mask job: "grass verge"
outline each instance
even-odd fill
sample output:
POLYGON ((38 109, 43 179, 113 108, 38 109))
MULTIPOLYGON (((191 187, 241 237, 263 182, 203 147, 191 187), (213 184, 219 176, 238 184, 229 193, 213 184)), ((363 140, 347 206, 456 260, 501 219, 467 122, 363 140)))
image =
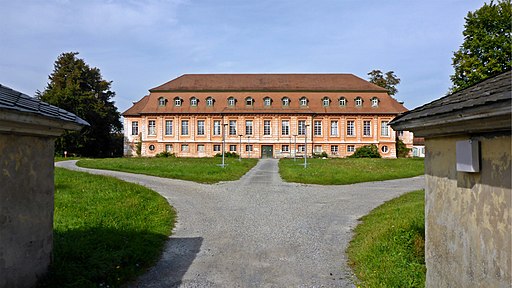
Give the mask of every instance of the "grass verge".
POLYGON ((117 287, 133 279, 155 263, 158 259, 175 223, 175 213, 164 198, 155 192, 142 186, 121 181, 113 178, 55 168, 55 177, 54 249, 53 251, 54 259, 47 278, 41 283, 41 287, 117 287))
POLYGON ((405 194, 381 205, 362 218, 362 223, 356 227, 354 237, 347 250, 349 262, 360 282, 360 287, 424 287, 426 274, 424 250, 425 229, 424 222, 424 191, 420 190, 405 194))
POLYGON ((224 169, 217 164, 221 164, 221 158, 215 157, 213 158, 116 158, 94 159, 84 159, 77 162, 77 166, 88 168, 112 170, 170 178, 186 180, 202 183, 215 183, 221 181, 231 181, 239 179, 253 167, 257 164, 257 159, 243 159, 239 162, 238 159, 228 158, 224 159, 227 165, 224 169))
POLYGON ((424 163, 422 158, 375 159, 373 158, 335 158, 325 159, 316 158, 312 159, 307 159, 308 166, 305 170, 303 165, 303 159, 298 159, 295 161, 292 159, 281 159, 279 163, 279 169, 281 177, 288 182, 295 182, 311 184, 336 185, 349 184, 373 181, 378 181, 418 176, 424 174, 424 163))

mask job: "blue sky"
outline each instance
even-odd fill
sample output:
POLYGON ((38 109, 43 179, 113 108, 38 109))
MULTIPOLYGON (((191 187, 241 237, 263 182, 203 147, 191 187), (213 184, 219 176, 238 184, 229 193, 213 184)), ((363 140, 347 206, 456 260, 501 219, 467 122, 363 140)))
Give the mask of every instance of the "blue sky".
POLYGON ((388 1, 324 0, 260 0, 254 1, 232 0, 44 0, 0 0, 0 84, 34 96, 35 90, 44 90, 55 61, 60 53, 74 51, 90 65, 101 70, 104 79, 113 81, 112 89, 116 94, 116 105, 122 113, 152 88, 186 73, 352 73, 366 80, 368 71, 379 69, 385 72, 392 69, 401 80, 396 98, 411 109, 443 96, 451 85, 449 77, 453 72, 451 57, 463 42, 464 17, 484 4, 483 0, 392 0, 388 1))

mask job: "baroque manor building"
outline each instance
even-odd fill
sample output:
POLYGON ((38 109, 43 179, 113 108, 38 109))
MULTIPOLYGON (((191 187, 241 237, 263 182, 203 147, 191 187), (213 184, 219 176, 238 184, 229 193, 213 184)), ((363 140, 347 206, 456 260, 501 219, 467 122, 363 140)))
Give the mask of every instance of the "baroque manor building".
POLYGON ((385 89, 350 74, 186 74, 150 90, 150 94, 142 98, 124 113, 125 155, 137 155, 138 147, 142 156, 153 156, 166 150, 180 157, 211 157, 224 150, 239 153, 243 157, 303 157, 304 153, 308 155, 325 152, 331 157, 346 157, 363 145, 376 144, 383 158, 395 158, 395 136, 401 138, 408 147, 412 148, 412 133, 401 131, 396 134, 388 124, 393 118, 408 109, 387 94, 385 89))

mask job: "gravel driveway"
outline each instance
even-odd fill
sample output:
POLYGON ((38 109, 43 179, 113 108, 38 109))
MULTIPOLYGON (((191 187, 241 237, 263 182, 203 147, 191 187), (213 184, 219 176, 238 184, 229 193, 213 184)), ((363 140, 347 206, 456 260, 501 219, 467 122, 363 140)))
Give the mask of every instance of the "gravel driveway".
POLYGON ((347 265, 345 250, 352 236, 352 230, 358 223, 357 219, 382 203, 406 192, 424 188, 424 177, 336 186, 326 186, 285 183, 280 178, 276 159, 261 159, 256 166, 239 180, 211 185, 119 172, 79 168, 75 166, 75 161, 57 162, 56 166, 98 174, 113 176, 126 181, 142 184, 162 194, 178 212, 178 221, 174 232, 166 246, 163 256, 156 265, 134 283, 131 287, 354 287, 353 282, 354 277, 347 265))

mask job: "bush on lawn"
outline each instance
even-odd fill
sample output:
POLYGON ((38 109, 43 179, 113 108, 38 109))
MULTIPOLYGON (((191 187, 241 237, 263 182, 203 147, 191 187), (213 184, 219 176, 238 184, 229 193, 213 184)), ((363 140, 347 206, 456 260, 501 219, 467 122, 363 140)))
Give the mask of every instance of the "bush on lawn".
POLYGON ((367 145, 357 148, 355 152, 351 155, 347 157, 351 158, 381 158, 379 151, 377 146, 373 144, 369 145, 367 145))

